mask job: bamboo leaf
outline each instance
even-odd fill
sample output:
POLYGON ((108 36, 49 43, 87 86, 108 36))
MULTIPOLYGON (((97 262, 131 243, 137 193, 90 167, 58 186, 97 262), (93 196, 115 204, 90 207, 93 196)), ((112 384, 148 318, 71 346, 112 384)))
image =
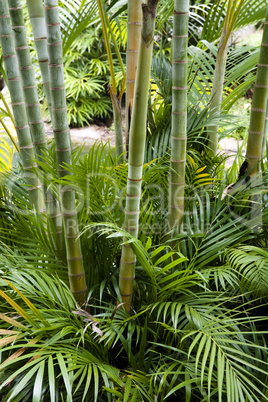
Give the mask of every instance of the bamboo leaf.
POLYGON ((216 352, 217 352, 217 347, 215 342, 213 340, 213 342, 209 359, 208 376, 208 398, 210 398, 211 386, 211 382, 214 368, 216 352))
POLYGON ((171 389, 172 390, 168 392, 165 398, 167 398, 180 389, 185 387, 188 386, 193 383, 197 383, 199 382, 199 378, 197 376, 196 378, 188 379, 187 380, 182 382, 178 385, 171 389))
MULTIPOLYGON (((38 358, 33 361, 28 362, 27 365, 24 365, 14 372, 1 384, 1 388, 2 388, 11 382, 24 371, 28 372, 23 376, 21 381, 12 389, 11 390, 8 395, 8 401, 12 401, 12 398, 22 391, 34 374, 39 368, 39 364, 44 358, 45 357, 42 357, 38 358)), ((3 366, 5 362, 1 365, 1 370, 3 366)))

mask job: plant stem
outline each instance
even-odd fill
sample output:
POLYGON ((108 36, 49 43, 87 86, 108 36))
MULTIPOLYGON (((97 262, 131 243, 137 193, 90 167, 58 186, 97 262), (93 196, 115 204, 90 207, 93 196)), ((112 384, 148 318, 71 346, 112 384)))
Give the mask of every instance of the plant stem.
POLYGON ((129 138, 129 134, 131 119, 133 104, 135 81, 138 59, 139 48, 141 32, 142 11, 141 4, 141 0, 128 0, 128 14, 127 37, 126 66, 126 105, 125 109, 126 123, 125 133, 126 145, 127 154, 128 154, 129 138))
POLYGON ((222 98, 225 74, 228 47, 230 36, 236 20, 243 5, 246 0, 229 0, 227 6, 227 11, 219 44, 215 67, 213 84, 211 94, 211 103, 210 108, 211 112, 211 116, 215 116, 216 124, 208 126, 208 147, 213 155, 216 155, 218 147, 218 128, 219 130, 218 118, 221 110, 222 98))
MULTIPOLYGON (((98 7, 101 21, 104 39, 105 45, 109 66, 111 79, 111 83, 110 94, 112 102, 113 108, 113 112, 115 127, 116 156, 118 161, 118 164, 123 163, 124 158, 123 157, 124 148, 123 145, 123 134, 122 123, 121 102, 121 98, 118 98, 117 94, 117 90, 113 62, 111 48, 108 36, 108 27, 111 33, 112 31, 110 25, 103 6, 102 0, 97 0, 98 7)), ((121 56, 119 60, 120 63, 121 56)), ((122 69, 121 62, 120 64, 122 69)))
POLYGON ((45 21, 45 16, 43 4, 42 0, 26 0, 31 24, 37 53, 38 60, 43 82, 44 90, 47 100, 48 109, 52 121, 51 104, 51 96, 49 86, 48 56, 47 43, 47 33, 45 21))
POLYGON ((267 146, 268 128, 268 100, 267 98, 266 107, 266 111, 264 127, 264 132, 262 144, 262 158, 264 158, 265 154, 266 152, 267 154, 267 146))
POLYGON ((187 57, 188 41, 188 30, 189 4, 188 0, 181 1, 175 0, 174 9, 174 18, 173 51, 172 72, 173 76, 172 97, 172 118, 171 141, 170 176, 169 181, 169 228, 172 229, 179 225, 184 213, 184 199, 185 177, 186 152, 187 136, 187 73, 188 61, 187 57))
MULTIPOLYGON (((47 155, 48 148, 41 108, 39 101, 35 77, 29 48, 27 43, 26 30, 24 22, 24 18, 20 0, 8 0, 9 2, 10 12, 16 46, 16 50, 19 63, 23 86, 27 114, 30 127, 36 156, 40 161, 44 161, 44 156, 47 155)), ((62 222, 58 217, 59 211, 56 199, 52 195, 47 189, 46 182, 44 181, 43 186, 47 211, 51 218, 48 222, 52 238, 55 242, 55 248, 58 248, 62 249, 62 222)), ((61 251, 57 254, 61 257, 61 251)))
POLYGON ((35 165, 34 160, 35 156, 29 127, 27 117, 18 63, 15 48, 9 13, 7 0, 2 0, 0 3, 0 35, 2 50, 8 85, 10 93, 15 124, 24 171, 30 197, 32 203, 37 211, 42 211, 44 206, 43 197, 37 177, 33 171, 35 165))
MULTIPOLYGON (((71 165, 71 142, 67 116, 66 100, 63 68, 62 45, 61 39, 59 15, 58 4, 58 0, 45 0, 45 13, 48 37, 49 70, 50 76, 50 86, 52 105, 52 115, 53 129, 56 147, 57 165, 59 179, 70 174, 66 165, 71 165)), ((64 227, 70 288, 76 299, 80 303, 84 303, 87 292, 86 280, 83 262, 79 232, 74 190, 69 186, 65 186, 60 184, 60 196, 64 227)))
POLYGON ((264 26, 260 54, 253 94, 248 138, 246 155, 246 159, 248 162, 248 169, 251 173, 249 174, 253 175, 257 173, 262 154, 262 149, 264 130, 264 124, 265 120, 268 90, 268 6, 264 26))
POLYGON ((42 158, 47 152, 47 143, 43 119, 37 91, 35 76, 32 64, 32 60, 27 42, 26 29, 24 22, 24 18, 20 0, 8 0, 9 4, 12 27, 14 34, 17 55, 22 81, 27 114, 35 151, 37 158, 42 160, 42 158))
POLYGON ((117 158, 119 164, 124 162, 123 161, 124 159, 122 153, 123 155, 124 150, 123 141, 123 136, 122 117, 121 102, 116 93, 115 94, 112 88, 110 90, 110 94, 113 106, 113 112, 115 131, 116 154, 116 158, 117 158))
MULTIPOLYGON (((148 98, 152 57, 156 11, 159 0, 148 0, 147 4, 142 5, 143 16, 138 64, 133 108, 132 121, 130 131, 129 161, 125 217, 125 229, 136 238, 138 234, 141 189, 146 133, 147 111, 148 98)), ((119 282, 120 295, 127 311, 130 309, 132 298, 135 273, 135 266, 136 258, 133 250, 129 244, 122 245, 122 254, 120 263, 119 282)))

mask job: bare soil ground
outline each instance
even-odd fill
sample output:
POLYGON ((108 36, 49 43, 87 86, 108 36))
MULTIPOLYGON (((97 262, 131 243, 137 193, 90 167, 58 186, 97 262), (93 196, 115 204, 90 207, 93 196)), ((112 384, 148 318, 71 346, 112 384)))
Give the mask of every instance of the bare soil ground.
MULTIPOLYGON (((115 146, 115 139, 114 132, 109 128, 104 125, 100 125, 92 124, 92 125, 79 128, 71 128, 70 130, 72 142, 77 146, 84 145, 85 149, 87 149, 93 145, 96 141, 103 142, 110 142, 111 146, 115 146)), ((48 138, 53 138, 53 134, 51 126, 46 123, 46 131, 48 138)))

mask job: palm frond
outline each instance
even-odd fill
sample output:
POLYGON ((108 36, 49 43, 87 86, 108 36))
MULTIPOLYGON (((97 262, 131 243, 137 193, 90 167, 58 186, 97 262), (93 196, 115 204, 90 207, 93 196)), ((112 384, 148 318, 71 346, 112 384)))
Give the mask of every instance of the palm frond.
POLYGON ((98 18, 97 5, 94 0, 88 1, 83 5, 81 7, 81 1, 77 0, 61 0, 63 7, 61 7, 61 15, 62 35, 63 55, 67 52, 73 42, 78 36, 86 27, 94 22, 98 18))
MULTIPOLYGON (((205 192, 201 197, 195 192, 193 198, 190 199, 189 208, 189 212, 186 210, 182 234, 178 237, 181 241, 181 250, 183 254, 189 258, 191 266, 193 270, 202 270, 211 266, 214 266, 216 261, 221 261, 223 254, 227 248, 233 246, 234 242, 238 245, 249 240, 252 236, 252 230, 257 222, 251 219, 251 212, 247 207, 247 200, 244 211, 242 207, 241 212, 236 213, 233 206, 232 202, 239 204, 238 200, 236 201, 232 198, 220 199, 224 188, 220 187, 218 197, 212 204, 209 194, 205 192)), ((247 198, 242 187, 240 190, 240 200, 247 198)))
MULTIPOLYGON (((232 311, 222 308, 227 298, 221 294, 209 293, 205 294, 196 293, 192 296, 176 296, 180 299, 173 302, 158 302, 151 306, 151 314, 156 317, 157 325, 161 326, 166 334, 172 334, 173 344, 169 342, 169 347, 156 343, 159 353, 166 348, 158 368, 155 372, 159 388, 165 377, 166 397, 173 396, 178 398, 183 392, 193 394, 198 390, 206 400, 235 400, 242 401, 246 398, 256 401, 265 396, 265 372, 268 366, 262 361, 267 352, 265 342, 259 350, 257 344, 252 343, 251 334, 254 338, 253 332, 257 337, 258 332, 251 323, 247 316, 241 317, 239 308, 232 311), (258 372, 258 386, 251 370, 258 372)), ((264 320, 264 317, 255 317, 256 322, 264 320)))
MULTIPOLYGON (((204 39, 211 43, 217 41, 220 37, 222 30, 224 22, 226 11, 227 0, 218 0, 212 3, 205 9, 203 11, 206 15, 202 28, 201 39, 204 39)), ((252 24, 265 18, 266 10, 267 5, 265 0, 258 0, 254 2, 254 6, 252 6, 252 2, 250 0, 246 0, 242 7, 234 25, 233 30, 236 30, 247 25, 252 24)))
POLYGON ((249 292, 251 297, 266 297, 268 289, 268 254, 265 249, 250 245, 246 246, 243 246, 236 249, 232 248, 226 252, 227 263, 238 273, 241 284, 242 292, 249 292))
MULTIPOLYGON (((92 400, 97 401, 101 385, 111 387, 115 383, 120 383, 118 370, 109 365, 102 347, 98 346, 90 337, 91 330, 84 327, 83 321, 75 313, 75 302, 70 291, 58 280, 43 273, 39 275, 32 274, 29 282, 30 275, 25 272, 19 273, 13 272, 12 277, 16 285, 12 285, 13 291, 13 299, 8 296, 10 286, 8 282, 1 280, 1 287, 5 289, 0 293, 19 315, 18 322, 15 326, 21 331, 25 331, 22 323, 27 323, 27 335, 22 341, 19 333, 11 346, 7 344, 1 351, 3 359, 0 366, 1 376, 1 382, 0 393, 6 395, 7 400, 15 398, 19 401, 23 401, 27 392, 29 398, 36 392, 40 400, 50 396, 55 401, 55 390, 60 386, 62 394, 65 395, 66 400, 72 400, 72 393, 81 400, 85 400, 89 395, 93 395, 92 400), (31 303, 29 297, 34 298, 36 306, 31 303), (82 345, 89 342, 85 349, 82 345), (27 311, 31 311, 31 317, 27 311)), ((1 328, 5 322, 0 315, 1 328)), ((6 339, 11 336, 7 332, 6 339)))

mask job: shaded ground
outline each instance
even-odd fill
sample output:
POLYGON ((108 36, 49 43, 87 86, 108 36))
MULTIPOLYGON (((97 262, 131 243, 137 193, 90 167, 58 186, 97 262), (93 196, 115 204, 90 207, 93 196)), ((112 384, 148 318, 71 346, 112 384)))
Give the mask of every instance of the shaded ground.
POLYGON ((234 138, 230 137, 227 137, 220 140, 219 145, 219 151, 217 152, 222 152, 229 156, 228 157, 225 163, 225 169, 227 169, 231 167, 238 154, 241 158, 245 156, 246 152, 245 147, 242 147, 243 141, 243 140, 238 141, 234 138))
MULTIPOLYGON (((97 141, 110 142, 112 146, 115 146, 115 139, 114 132, 110 129, 104 125, 100 125, 92 124, 92 125, 79 128, 71 128, 70 130, 72 142, 75 146, 79 146, 84 145, 84 150, 86 151, 97 141)), ((53 133, 51 127, 47 123, 45 126, 48 139, 53 139, 53 133)))
MULTIPOLYGON (((110 142, 111 146, 115 146, 115 136, 112 130, 105 126, 99 126, 94 124, 94 125, 87 126, 82 128, 71 128, 70 130, 72 142, 75 146, 79 146, 84 145, 84 151, 86 152, 96 141, 103 142, 110 142)), ((228 168, 232 166, 234 160, 237 155, 238 151, 242 146, 243 140, 238 141, 234 138, 230 137, 226 137, 220 141, 219 146, 219 151, 229 155, 227 161, 226 159, 225 167, 228 168)), ((48 131, 47 130, 48 138, 53 138, 53 134, 48 125, 47 127, 48 131)), ((245 148, 242 148, 242 152, 240 152, 241 157, 245 155, 245 148)))

